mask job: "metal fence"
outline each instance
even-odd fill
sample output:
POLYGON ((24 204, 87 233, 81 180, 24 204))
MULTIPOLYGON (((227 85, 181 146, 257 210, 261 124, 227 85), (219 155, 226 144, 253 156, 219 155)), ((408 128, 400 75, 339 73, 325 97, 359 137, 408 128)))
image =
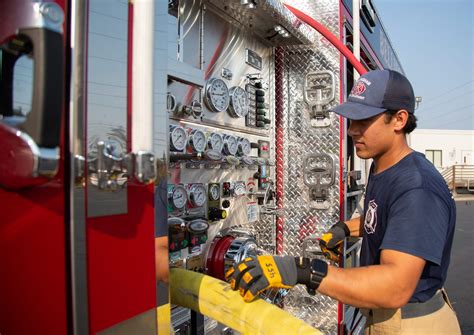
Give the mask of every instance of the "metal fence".
POLYGON ((449 189, 455 193, 474 193, 474 165, 454 165, 447 168, 441 172, 442 175, 446 181, 448 185, 449 189))

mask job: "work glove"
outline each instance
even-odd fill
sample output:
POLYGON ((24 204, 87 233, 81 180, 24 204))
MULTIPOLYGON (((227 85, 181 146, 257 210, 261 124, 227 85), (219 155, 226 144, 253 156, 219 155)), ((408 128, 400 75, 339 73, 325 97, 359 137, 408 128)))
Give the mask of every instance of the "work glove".
POLYGON ((230 285, 233 290, 239 290, 240 294, 246 302, 252 301, 260 294, 266 290, 272 288, 281 289, 279 288, 289 289, 299 283, 304 284, 309 284, 311 273, 309 260, 305 258, 297 258, 289 256, 280 256, 262 255, 264 256, 250 257, 246 258, 240 263, 233 265, 227 272, 225 276, 230 285))
POLYGON ((350 231, 348 226, 344 222, 340 221, 334 225, 325 233, 324 233, 319 241, 321 251, 326 258, 330 260, 335 262, 339 262, 340 256, 343 252, 343 245, 344 239, 350 235, 350 231))

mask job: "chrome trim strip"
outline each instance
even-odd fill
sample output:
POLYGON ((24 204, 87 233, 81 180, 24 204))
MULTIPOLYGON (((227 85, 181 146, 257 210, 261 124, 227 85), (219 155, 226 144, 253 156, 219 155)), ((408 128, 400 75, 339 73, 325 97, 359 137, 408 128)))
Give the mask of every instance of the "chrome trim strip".
POLYGON ((70 121, 69 128, 71 165, 70 184, 70 213, 71 273, 72 309, 73 334, 78 335, 87 335, 89 331, 87 268, 86 224, 85 215, 84 161, 85 153, 84 143, 85 131, 84 117, 85 109, 85 88, 86 78, 85 74, 87 21, 86 13, 88 6, 88 1, 72 0, 71 5, 71 44, 72 52, 70 90, 70 121))

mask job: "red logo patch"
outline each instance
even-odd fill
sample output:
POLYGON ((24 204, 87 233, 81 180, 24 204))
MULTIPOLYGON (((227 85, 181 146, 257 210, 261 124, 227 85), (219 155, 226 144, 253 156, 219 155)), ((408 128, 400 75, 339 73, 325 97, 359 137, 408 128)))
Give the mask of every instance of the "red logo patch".
POLYGON ((351 95, 355 95, 358 96, 365 92, 366 88, 365 84, 363 82, 359 81, 358 81, 354 87, 353 87, 351 91, 351 95))

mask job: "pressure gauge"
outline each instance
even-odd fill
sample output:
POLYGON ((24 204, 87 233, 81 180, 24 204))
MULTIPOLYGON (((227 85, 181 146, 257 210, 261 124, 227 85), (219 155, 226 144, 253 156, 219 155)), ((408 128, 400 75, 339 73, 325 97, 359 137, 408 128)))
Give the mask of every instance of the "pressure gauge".
POLYGON ((244 138, 241 138, 238 143, 238 154, 241 156, 246 156, 250 154, 251 150, 251 144, 249 140, 244 138))
POLYGON ((206 138, 204 132, 200 130, 193 130, 188 140, 189 144, 190 151, 200 153, 204 152, 206 147, 206 138))
POLYGON ((233 86, 229 91, 230 99, 230 103, 229 114, 233 117, 237 118, 244 117, 249 113, 249 97, 247 92, 242 88, 238 86, 233 86))
POLYGON ((181 210, 185 207, 187 200, 187 192, 185 188, 183 186, 179 185, 175 185, 170 191, 168 195, 168 199, 173 209, 181 210))
POLYGON ((220 199, 220 185, 218 184, 211 184, 209 188, 209 199, 213 201, 216 201, 220 199))
POLYGON ((237 197, 244 195, 246 192, 246 187, 244 182, 238 181, 239 182, 235 182, 234 187, 233 194, 236 198, 237 197))
POLYGON ((204 98, 205 102, 211 111, 218 113, 219 112, 224 112, 229 106, 230 101, 229 92, 228 88, 226 84, 222 79, 216 78, 211 78, 207 83, 205 89, 205 96, 204 98))
POLYGON ((208 148, 209 148, 218 152, 221 152, 224 144, 223 136, 217 133, 211 133, 208 140, 208 148))
POLYGON ((187 136, 186 132, 184 128, 179 126, 170 126, 170 146, 171 150, 176 151, 182 151, 185 149, 187 142, 187 136))
POLYGON ((206 190, 203 184, 193 184, 190 189, 189 192, 189 200, 192 206, 195 207, 201 207, 205 204, 206 198, 206 190))
POLYGON ((233 156, 237 154, 238 146, 237 138, 231 135, 226 135, 224 138, 224 146, 223 150, 226 155, 231 155, 233 156))

